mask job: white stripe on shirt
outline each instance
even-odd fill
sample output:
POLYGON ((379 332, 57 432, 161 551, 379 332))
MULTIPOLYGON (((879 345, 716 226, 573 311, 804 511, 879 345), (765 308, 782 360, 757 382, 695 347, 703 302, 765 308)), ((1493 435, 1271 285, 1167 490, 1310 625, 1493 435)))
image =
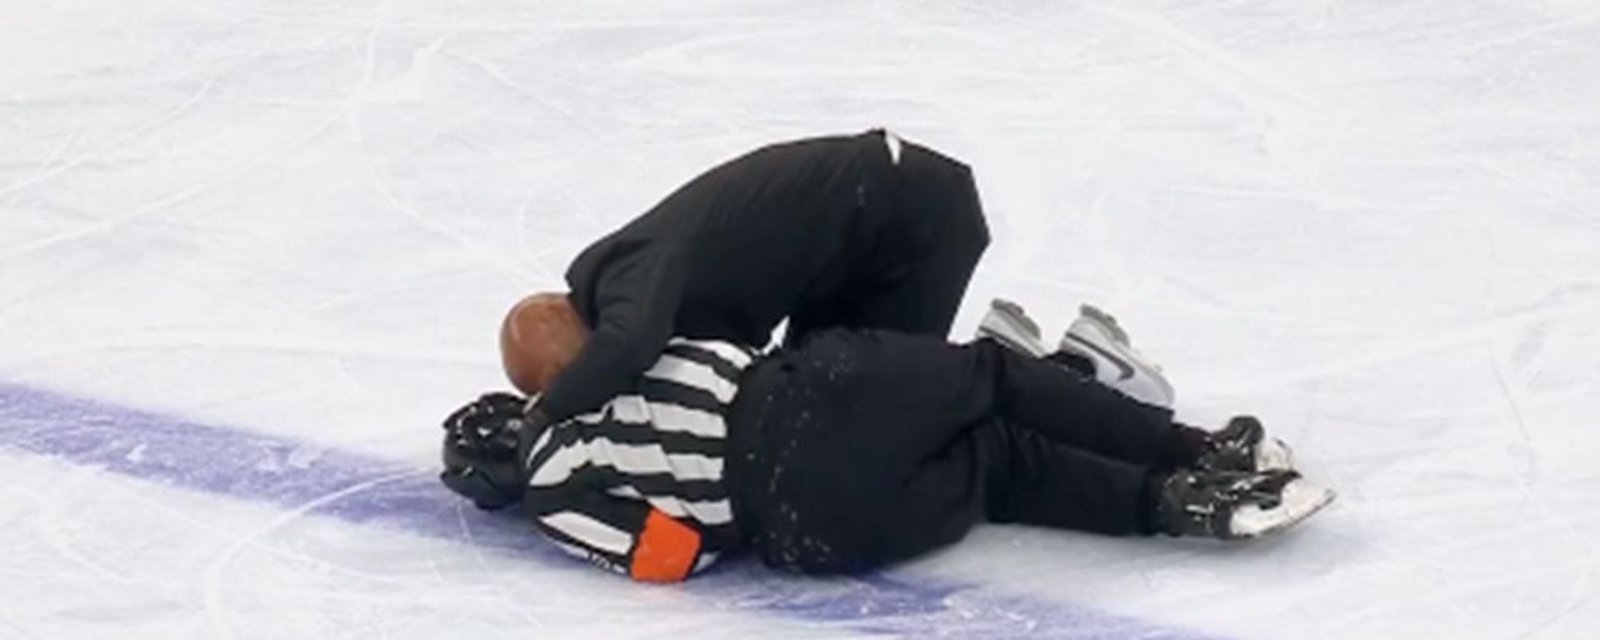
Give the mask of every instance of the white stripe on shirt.
POLYGON ((662 474, 671 473, 672 469, 660 445, 650 444, 625 444, 613 442, 605 438, 596 438, 589 443, 589 456, 591 461, 597 465, 610 466, 629 475, 662 474))
POLYGON ((523 460, 523 467, 525 468, 531 463, 531 459, 535 453, 544 449, 548 444, 554 433, 558 427, 553 425, 544 429, 537 439, 532 447, 527 450, 527 459, 523 460))
POLYGON ((718 480, 722 478, 723 460, 699 454, 683 453, 668 454, 659 444, 626 444, 613 442, 605 438, 597 438, 589 443, 589 456, 591 461, 598 465, 606 465, 630 475, 669 474, 678 480, 718 480))
POLYGON ((688 513, 701 522, 710 525, 717 525, 732 522, 731 505, 727 499, 706 502, 681 501, 688 513))
POLYGON ((611 417, 618 422, 632 425, 649 426, 661 431, 688 433, 707 438, 721 439, 726 437, 726 426, 719 414, 673 404, 650 402, 637 395, 616 396, 607 406, 611 409, 611 417))
POLYGON ((669 496, 644 496, 652 506, 676 518, 692 517, 696 520, 709 525, 725 524, 732 521, 731 507, 727 499, 699 502, 689 501, 669 496))
POLYGON ((532 475, 528 483, 530 487, 554 486, 566 481, 576 469, 590 462, 588 444, 582 441, 578 441, 561 448, 544 461, 532 475))
POLYGON ((620 395, 609 402, 606 406, 610 411, 613 419, 619 422, 635 425, 648 425, 652 418, 647 401, 643 397, 636 395, 620 395))
POLYGON ((717 501, 695 502, 669 496, 645 496, 645 501, 665 514, 675 518, 693 518, 706 525, 724 525, 733 521, 733 507, 724 499, 717 501))
POLYGON ((657 430, 668 432, 683 432, 706 438, 722 439, 726 437, 726 426, 721 416, 713 413, 676 405, 659 403, 648 403, 649 411, 655 419, 654 425, 657 430))
POLYGON ((633 544, 633 535, 584 514, 570 511, 562 511, 539 518, 543 523, 593 547, 619 555, 627 555, 633 544))
POLYGON ((681 453, 670 453, 665 456, 673 474, 678 480, 703 480, 718 481, 722 479, 724 467, 724 460, 719 457, 713 457, 699 454, 681 453))
POLYGON ((557 485, 567 480, 573 472, 588 462, 598 466, 609 466, 629 475, 668 474, 679 480, 721 480, 725 462, 720 458, 688 453, 666 453, 659 444, 629 444, 617 443, 605 438, 597 438, 590 441, 575 442, 557 451, 538 468, 528 482, 531 487, 543 487, 557 485))
POLYGON ((720 376, 708 365, 668 354, 662 356, 655 365, 644 373, 646 377, 673 382, 704 390, 712 394, 720 402, 726 403, 732 400, 737 391, 737 386, 732 382, 720 376))

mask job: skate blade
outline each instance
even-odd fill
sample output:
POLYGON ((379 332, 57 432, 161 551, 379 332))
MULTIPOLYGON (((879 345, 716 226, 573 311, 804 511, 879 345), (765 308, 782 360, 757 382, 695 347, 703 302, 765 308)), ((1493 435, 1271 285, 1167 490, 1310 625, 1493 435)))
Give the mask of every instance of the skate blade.
POLYGON ((1336 492, 1300 479, 1285 484, 1279 506, 1271 509, 1262 509, 1253 505, 1244 507, 1236 511, 1230 523, 1234 539, 1251 539, 1273 534, 1289 529, 1325 508, 1336 498, 1336 492))

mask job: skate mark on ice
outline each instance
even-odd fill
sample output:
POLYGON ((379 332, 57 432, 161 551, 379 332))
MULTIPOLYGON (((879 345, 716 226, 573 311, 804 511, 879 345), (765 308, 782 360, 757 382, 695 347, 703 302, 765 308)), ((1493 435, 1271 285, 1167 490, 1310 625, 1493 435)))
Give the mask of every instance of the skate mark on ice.
MULTIPOLYGON (((431 468, 320 446, 316 456, 304 456, 306 442, 206 424, 0 382, 0 449, 47 456, 163 485, 272 505, 285 511, 229 548, 235 552, 294 519, 314 515, 419 533, 473 546, 515 550, 533 562, 566 567, 576 562, 543 541, 515 515, 476 512, 438 485, 431 468)), ((823 629, 903 636, 936 635, 953 638, 1123 638, 1197 640, 1207 636, 1066 603, 999 592, 990 586, 874 573, 848 578, 810 578, 778 573, 747 560, 723 563, 678 588, 712 601, 721 610, 752 612, 817 623, 823 629)), ((213 632, 229 635, 226 613, 213 597, 207 601, 213 632)), ((210 565, 207 578, 214 578, 235 554, 223 553, 210 565)))

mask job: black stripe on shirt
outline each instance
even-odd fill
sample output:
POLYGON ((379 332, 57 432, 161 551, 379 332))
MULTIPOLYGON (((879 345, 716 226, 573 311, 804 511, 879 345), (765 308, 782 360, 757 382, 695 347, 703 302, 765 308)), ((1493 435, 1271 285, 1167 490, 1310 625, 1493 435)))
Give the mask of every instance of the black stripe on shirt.
POLYGON ((665 452, 673 454, 695 454, 718 458, 725 456, 725 440, 721 438, 707 438, 684 432, 670 432, 657 430, 649 426, 608 420, 591 428, 591 432, 595 438, 603 438, 618 444, 639 445, 659 445, 665 452))
POLYGON ((562 504, 562 493, 578 486, 603 487, 631 486, 644 496, 667 497, 689 502, 712 502, 728 499, 727 491, 719 480, 684 480, 676 478, 670 473, 634 474, 607 465, 602 466, 587 462, 574 470, 569 478, 558 485, 548 486, 530 486, 525 492, 525 501, 535 504, 562 504))
POLYGON ((725 406, 710 391, 681 382, 656 378, 643 378, 637 386, 638 394, 651 402, 679 405, 683 407, 718 414, 725 412, 725 406))
POLYGON ((730 382, 736 383, 739 379, 741 370, 738 366, 711 350, 691 344, 675 343, 667 346, 664 353, 705 365, 711 368, 720 377, 730 382))

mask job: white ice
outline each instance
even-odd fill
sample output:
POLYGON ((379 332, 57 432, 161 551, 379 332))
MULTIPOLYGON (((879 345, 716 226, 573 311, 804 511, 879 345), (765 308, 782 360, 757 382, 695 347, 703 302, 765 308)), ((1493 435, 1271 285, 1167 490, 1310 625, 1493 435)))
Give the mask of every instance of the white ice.
MULTIPOLYGON (((1252 411, 1295 447, 1305 472, 1341 492, 1336 505, 1283 537, 1242 546, 1115 538, 987 526, 950 551, 889 571, 894 580, 956 583, 1227 638, 1600 638, 1600 7, 1588 0, 994 2, 349 0, 13 0, 0 9, 0 381, 305 443, 397 461, 423 479, 435 457, 438 418, 478 392, 502 385, 494 348, 499 315, 522 293, 554 287, 574 253, 711 164, 775 140, 885 126, 972 164, 995 235, 956 328, 968 336, 989 296, 1014 298, 1058 332, 1085 301, 1108 307, 1176 382, 1180 416, 1204 424, 1252 411)), ((496 549, 157 483, 0 443, 0 638, 838 637, 872 633, 860 625, 787 616, 496 549)))

